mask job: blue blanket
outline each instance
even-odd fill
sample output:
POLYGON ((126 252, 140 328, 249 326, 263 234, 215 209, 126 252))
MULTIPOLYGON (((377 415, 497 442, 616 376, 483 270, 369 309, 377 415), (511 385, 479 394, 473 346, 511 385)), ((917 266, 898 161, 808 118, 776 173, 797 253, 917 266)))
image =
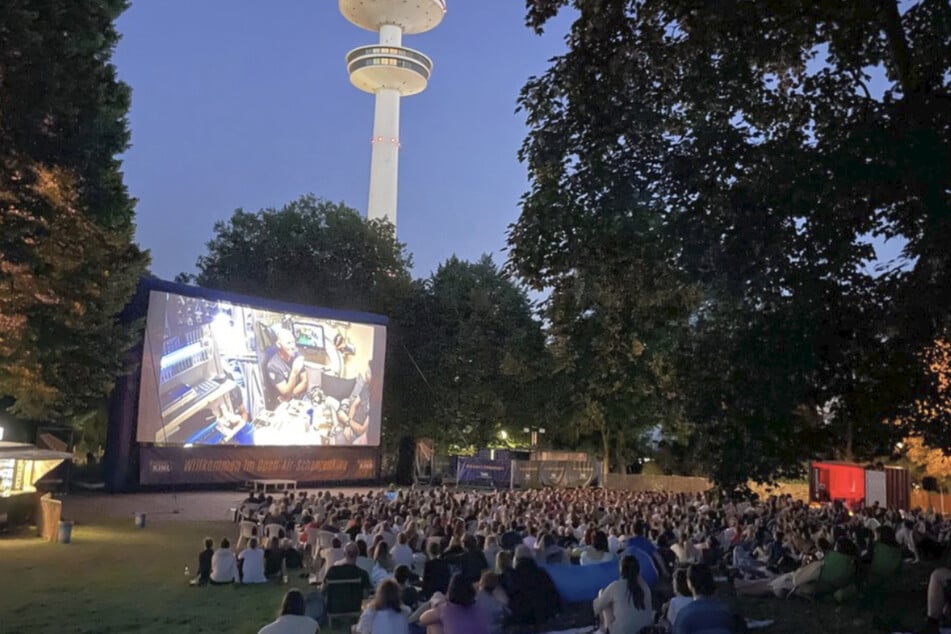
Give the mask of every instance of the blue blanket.
POLYGON ((604 563, 581 566, 562 564, 546 565, 542 566, 549 574, 563 602, 568 603, 578 603, 594 600, 600 590, 619 578, 619 567, 616 559, 604 563))

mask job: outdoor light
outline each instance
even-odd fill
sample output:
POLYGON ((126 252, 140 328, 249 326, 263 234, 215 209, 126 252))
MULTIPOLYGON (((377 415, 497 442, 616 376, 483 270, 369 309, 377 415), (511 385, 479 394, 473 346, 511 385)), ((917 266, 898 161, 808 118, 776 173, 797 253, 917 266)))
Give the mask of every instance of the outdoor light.
POLYGON ((529 433, 530 431, 531 430, 527 427, 523 428, 523 430, 524 433, 529 433))
POLYGON ((0 427, 0 441, 2 441, 4 433, 4 429, 1 425, 0 427))
POLYGON ((507 440, 508 438, 508 434, 506 430, 501 430, 499 433, 500 438, 503 440, 507 440))

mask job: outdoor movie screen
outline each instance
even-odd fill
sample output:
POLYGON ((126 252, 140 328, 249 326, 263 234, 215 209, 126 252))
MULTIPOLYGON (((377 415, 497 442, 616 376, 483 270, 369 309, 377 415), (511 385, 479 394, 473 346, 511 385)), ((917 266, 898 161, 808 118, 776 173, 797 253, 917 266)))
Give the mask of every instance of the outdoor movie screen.
POLYGON ((382 389, 386 326, 270 311, 242 304, 151 290, 149 300, 140 384, 137 436, 138 442, 174 445, 288 446, 295 445, 378 445, 380 440, 382 389))

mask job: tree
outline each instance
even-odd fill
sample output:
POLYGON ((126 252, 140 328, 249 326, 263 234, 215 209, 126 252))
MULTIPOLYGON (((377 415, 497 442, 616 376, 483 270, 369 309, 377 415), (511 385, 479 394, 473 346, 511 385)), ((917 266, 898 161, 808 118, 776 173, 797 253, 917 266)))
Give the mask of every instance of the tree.
POLYGON ((524 425, 544 424, 545 409, 541 402, 547 395, 541 384, 544 380, 545 346, 540 324, 533 316, 531 305, 524 291, 497 267, 489 256, 484 256, 474 264, 451 257, 425 282, 425 300, 416 325, 421 338, 413 354, 426 385, 420 396, 429 400, 431 426, 423 434, 460 447, 484 447, 496 439, 503 426, 520 429, 524 425))
POLYGON ((66 422, 100 407, 123 368, 121 359, 133 340, 133 328, 115 323, 116 316, 131 296, 139 276, 144 272, 148 257, 133 244, 133 200, 128 196, 116 158, 128 145, 126 114, 129 106, 129 88, 117 80, 109 59, 118 37, 113 22, 126 6, 124 2, 102 0, 78 4, 16 0, 0 5, 0 157, 0 319, 0 394, 14 397, 13 412, 25 416, 66 422))
MULTIPOLYGON (((848 443, 880 429, 882 409, 907 401, 914 392, 910 359, 945 326, 951 301, 951 256, 945 247, 951 234, 951 136, 948 39, 951 26, 948 3, 924 0, 899 6, 894 0, 833 5, 807 0, 772 5, 747 0, 705 5, 679 0, 574 0, 578 15, 568 37, 569 48, 543 76, 530 79, 519 98, 531 129, 521 152, 533 182, 511 236, 514 260, 531 281, 545 284, 610 238, 623 211, 638 202, 652 209, 655 231, 670 244, 653 256, 702 290, 702 303, 682 348, 686 407, 702 438, 720 441, 705 454, 719 465, 737 465, 736 456, 762 458, 750 471, 759 478, 796 467, 797 458, 825 442, 848 443), (874 255, 869 236, 905 239, 904 257, 870 273, 874 255), (869 88, 870 73, 880 74, 887 86, 879 95, 869 88)), ((539 31, 567 0, 529 0, 528 24, 539 31)), ((720 473, 719 480, 736 480, 739 474, 720 473)))
POLYGON ((627 243, 629 252, 616 251, 606 244, 597 258, 580 257, 576 266, 557 278, 547 306, 548 330, 558 375, 555 379, 571 387, 560 396, 569 402, 562 406, 579 418, 578 430, 594 432, 600 437, 602 456, 607 467, 613 462, 623 474, 644 432, 662 426, 670 436, 679 435, 684 421, 680 386, 675 365, 679 336, 694 304, 696 294, 679 282, 669 269, 658 263, 631 253, 635 249, 633 240, 624 240, 623 232, 618 238, 627 243))
MULTIPOLYGON (((940 435, 943 425, 939 422, 951 415, 951 344, 946 340, 939 340, 921 355, 920 362, 931 379, 930 383, 932 387, 923 397, 916 400, 906 412, 906 416, 913 417, 918 423, 912 426, 923 431, 907 437, 899 445, 909 460, 927 475, 946 480, 951 477, 951 457, 943 450, 940 435), (926 439, 938 438, 936 446, 929 445, 926 439)), ((899 429, 910 426, 899 421, 899 429)))
POLYGON ((385 221, 363 219, 356 211, 344 205, 321 200, 311 194, 303 196, 278 209, 268 208, 251 213, 238 208, 229 220, 216 222, 214 229, 215 235, 207 244, 208 253, 197 258, 198 275, 180 275, 180 279, 204 286, 298 303, 331 306, 336 308, 386 313, 409 292, 411 258, 405 251, 405 245, 396 241, 394 227, 385 221))

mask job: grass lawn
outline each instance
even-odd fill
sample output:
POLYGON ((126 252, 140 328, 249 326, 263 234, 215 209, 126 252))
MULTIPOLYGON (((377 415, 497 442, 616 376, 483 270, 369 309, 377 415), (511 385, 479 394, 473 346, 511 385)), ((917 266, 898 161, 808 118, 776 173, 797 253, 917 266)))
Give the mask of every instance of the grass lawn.
POLYGON ((773 619, 776 623, 760 631, 766 634, 796 634, 800 633, 833 634, 864 634, 900 632, 914 632, 925 623, 926 593, 929 576, 936 565, 921 563, 914 565, 905 563, 897 577, 878 590, 861 594, 856 598, 839 605, 830 598, 823 598, 813 601, 797 598, 783 600, 772 598, 767 599, 733 598, 727 599, 735 609, 749 619, 773 619))
MULTIPOLYGON (((0 537, 0 630, 3 634, 57 632, 254 632, 273 619, 285 590, 293 585, 307 592, 306 579, 292 577, 289 585, 190 588, 185 584, 184 565, 194 572, 203 536, 210 535, 217 541, 223 536, 235 539, 237 527, 229 521, 191 522, 150 517, 146 529, 136 529, 131 519, 74 525, 71 545, 47 543, 33 537, 0 537)), ((910 631, 922 626, 927 579, 933 566, 908 564, 901 575, 876 596, 865 596, 840 606, 828 600, 728 599, 746 618, 775 619, 775 624, 761 631, 767 634, 840 633, 847 634, 910 631)))
POLYGON ((5 634, 55 632, 254 632, 274 618, 286 588, 294 586, 308 592, 307 580, 292 577, 288 586, 273 584, 254 586, 189 587, 183 572, 186 564, 194 574, 203 536, 236 538, 238 528, 230 522, 152 522, 144 529, 135 528, 131 519, 94 525, 74 525, 71 545, 48 543, 34 537, 0 537, 0 631, 5 634))

